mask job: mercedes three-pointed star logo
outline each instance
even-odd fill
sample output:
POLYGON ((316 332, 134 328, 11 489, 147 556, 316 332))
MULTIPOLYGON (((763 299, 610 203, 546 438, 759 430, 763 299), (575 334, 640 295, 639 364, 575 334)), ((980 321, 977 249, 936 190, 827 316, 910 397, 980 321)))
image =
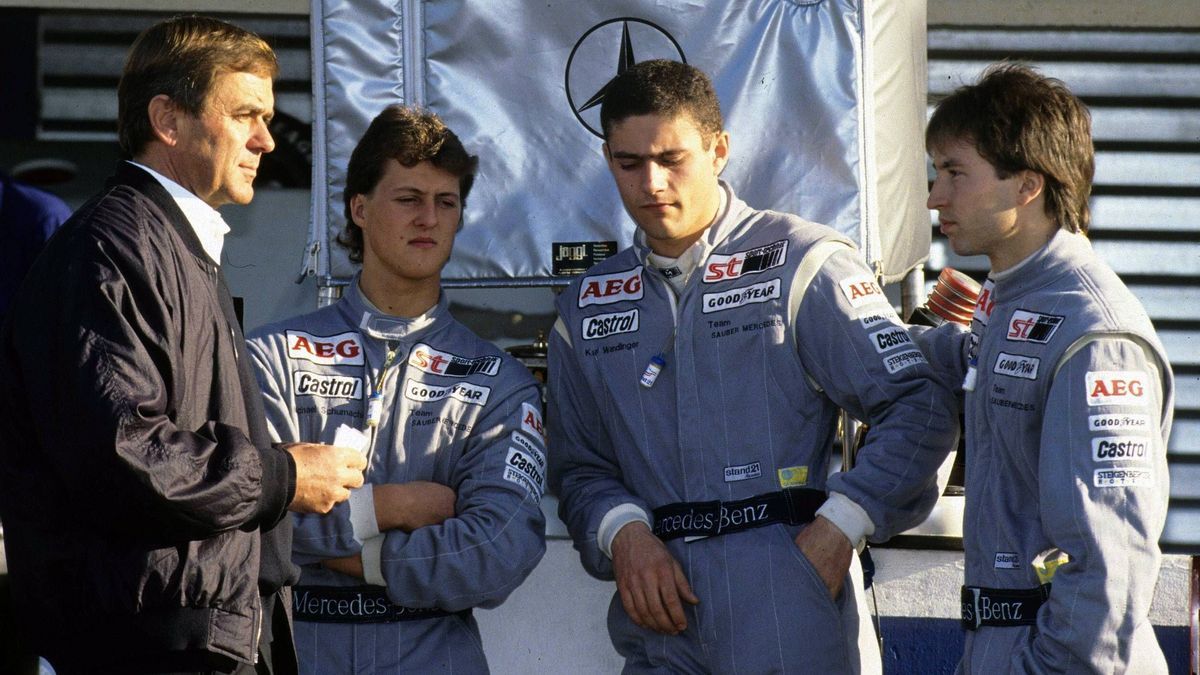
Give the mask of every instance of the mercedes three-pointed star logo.
POLYGON ((595 136, 603 138, 599 122, 599 109, 610 81, 639 61, 663 58, 687 62, 682 49, 673 36, 661 27, 647 20, 631 17, 621 17, 604 21, 587 30, 574 45, 566 64, 565 87, 568 101, 574 114, 580 123, 595 136), (616 60, 615 73, 611 68, 615 51, 616 60))

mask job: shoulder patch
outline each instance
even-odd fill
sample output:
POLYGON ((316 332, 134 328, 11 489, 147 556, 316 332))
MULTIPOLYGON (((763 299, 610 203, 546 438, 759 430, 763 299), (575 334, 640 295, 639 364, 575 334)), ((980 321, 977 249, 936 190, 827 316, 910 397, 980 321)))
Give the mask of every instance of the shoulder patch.
POLYGON ((545 433, 541 410, 534 406, 526 402, 522 402, 520 414, 521 418, 520 428, 527 433, 540 439, 545 440, 545 433))
POLYGON ((871 334, 870 338, 877 352, 882 353, 912 344, 913 342, 908 332, 903 327, 897 326, 893 326, 878 331, 871 334))
POLYGON ((1099 488, 1132 487, 1146 486, 1152 484, 1152 473, 1150 469, 1121 467, 1123 468, 1100 469, 1094 470, 1093 486, 1099 488))
POLYGON ((1121 460, 1140 460, 1145 459, 1151 440, 1147 437, 1142 436, 1138 437, 1101 437, 1092 439, 1093 462, 1111 462, 1121 460))
POLYGON ((578 300, 578 307, 582 308, 591 305, 600 305, 633 300, 640 300, 643 296, 643 282, 642 277, 643 265, 631 269, 614 273, 584 277, 581 281, 578 300))
POLYGON ((873 276, 865 275, 856 275, 839 281, 839 286, 851 306, 856 309, 875 304, 881 304, 890 306, 883 291, 873 276))
POLYGON ((1146 391, 1148 384, 1147 372, 1142 371, 1091 371, 1086 374, 1085 381, 1087 402, 1088 406, 1115 405, 1137 405, 1144 406, 1148 401, 1146 391))
POLYGON ((883 363, 889 374, 893 374, 912 366, 927 363, 927 362, 920 350, 912 349, 889 356, 883 357, 883 363))
POLYGON ((788 240, 780 240, 764 246, 727 255, 715 254, 709 256, 705 265, 703 283, 714 283, 734 279, 750 274, 755 274, 784 265, 787 257, 788 240))

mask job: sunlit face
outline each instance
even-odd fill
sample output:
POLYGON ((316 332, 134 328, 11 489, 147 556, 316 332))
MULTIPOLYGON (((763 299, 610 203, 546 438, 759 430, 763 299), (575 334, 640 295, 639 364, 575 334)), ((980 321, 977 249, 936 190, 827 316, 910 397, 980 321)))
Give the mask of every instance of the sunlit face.
POLYGON ((718 177, 727 159, 730 138, 726 132, 704 135, 688 114, 668 118, 653 114, 628 117, 613 125, 603 149, 625 208, 645 235, 650 246, 656 253, 676 257, 696 241, 713 220, 720 203, 718 177))
POLYGON ((459 178, 427 161, 408 168, 393 159, 388 159, 382 177, 370 194, 358 194, 352 198, 351 211, 354 221, 363 231, 363 275, 382 275, 397 283, 440 284, 440 274, 450 255, 462 215, 459 178))
POLYGON ((253 196, 253 185, 262 155, 272 151, 275 145, 267 127, 272 117, 274 101, 271 78, 248 72, 227 72, 216 75, 202 109, 198 115, 179 114, 176 141, 170 154, 171 167, 177 182, 214 208, 229 203, 248 204, 253 196))
POLYGON ((1006 249, 1019 239, 1018 210, 1022 176, 1019 172, 1008 178, 999 178, 993 165, 980 155, 973 144, 965 140, 953 140, 933 147, 930 153, 936 173, 927 202, 928 208, 938 210, 940 230, 948 239, 953 250, 960 255, 986 255, 994 261, 1005 258, 1006 249))

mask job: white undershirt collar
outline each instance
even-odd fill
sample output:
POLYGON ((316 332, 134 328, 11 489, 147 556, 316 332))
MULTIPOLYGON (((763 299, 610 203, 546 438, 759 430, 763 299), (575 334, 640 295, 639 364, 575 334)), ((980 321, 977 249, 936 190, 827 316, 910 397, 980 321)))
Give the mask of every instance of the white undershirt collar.
POLYGON ((166 190, 182 211, 207 254, 216 264, 220 264, 224 237, 231 230, 219 212, 176 182, 145 165, 130 160, 130 163, 145 171, 155 178, 166 190))

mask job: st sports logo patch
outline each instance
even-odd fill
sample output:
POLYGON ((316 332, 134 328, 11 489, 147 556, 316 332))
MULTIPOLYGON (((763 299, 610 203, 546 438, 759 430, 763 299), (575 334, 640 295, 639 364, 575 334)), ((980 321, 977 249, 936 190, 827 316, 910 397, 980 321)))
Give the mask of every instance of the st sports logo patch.
POLYGON ((303 371, 292 371, 292 384, 295 395, 325 398, 362 399, 363 378, 320 374, 303 371))
POLYGON ((637 332, 639 328, 639 310, 635 308, 624 312, 602 314, 586 317, 582 320, 581 333, 585 340, 601 339, 612 335, 637 332))
POLYGON ((1148 377, 1144 371, 1093 371, 1087 373, 1085 379, 1087 403, 1090 406, 1113 405, 1145 405, 1148 401, 1147 393, 1148 377))
POLYGON ((415 368, 427 373, 450 377, 466 377, 477 373, 489 376, 497 375, 500 365, 500 356, 486 356, 474 358, 468 358, 445 352, 440 351, 426 344, 418 343, 411 351, 408 363, 415 368))
POLYGON ((1065 317, 1027 311, 1018 309, 1014 311, 1010 319, 1006 337, 1007 341, 1028 342, 1047 344, 1063 321, 1065 317))
POLYGON ((582 308, 591 305, 600 305, 632 300, 638 300, 643 298, 642 265, 629 270, 609 274, 584 277, 581 282, 578 307, 582 308))
POLYGON ((449 398, 458 400, 473 405, 485 405, 490 394, 491 388, 465 382, 442 386, 423 383, 413 379, 407 379, 405 383, 405 396, 411 400, 421 402, 434 402, 449 398))
POLYGON ((288 358, 308 361, 319 365, 364 365, 364 359, 358 333, 348 332, 330 336, 315 336, 306 332, 295 330, 286 330, 288 358))
POLYGON ((781 281, 778 277, 767 281, 722 292, 705 293, 702 298, 702 313, 706 314, 735 308, 751 304, 763 303, 781 297, 781 281))
POLYGON ((745 275, 759 273, 785 264, 788 244, 787 240, 781 240, 762 247, 734 253, 730 255, 710 255, 707 261, 703 278, 703 283, 714 283, 738 278, 745 275))

